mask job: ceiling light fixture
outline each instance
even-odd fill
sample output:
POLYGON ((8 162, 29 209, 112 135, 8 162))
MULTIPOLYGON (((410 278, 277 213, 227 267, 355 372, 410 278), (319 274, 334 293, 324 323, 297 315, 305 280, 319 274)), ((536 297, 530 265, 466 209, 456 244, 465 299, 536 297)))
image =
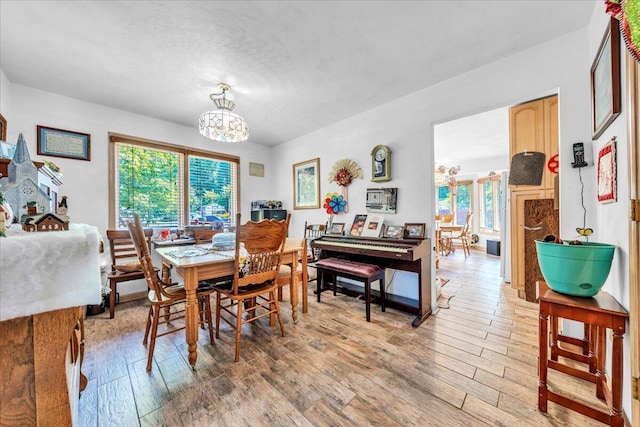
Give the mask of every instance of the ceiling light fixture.
POLYGON ((216 141, 233 143, 246 141, 249 136, 248 126, 242 117, 232 112, 235 105, 231 100, 226 99, 226 92, 230 90, 230 86, 224 83, 219 83, 218 86, 221 92, 210 94, 210 98, 218 108, 217 110, 207 111, 200 116, 199 123, 199 131, 205 137, 216 141))

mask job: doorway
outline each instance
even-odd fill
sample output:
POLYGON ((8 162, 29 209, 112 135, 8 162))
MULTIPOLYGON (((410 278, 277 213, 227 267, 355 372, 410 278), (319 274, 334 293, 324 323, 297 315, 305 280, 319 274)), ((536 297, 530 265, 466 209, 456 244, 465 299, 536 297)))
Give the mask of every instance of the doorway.
MULTIPOLYGON (((470 242, 472 247, 471 258, 475 250, 486 253, 488 248, 492 256, 499 257, 501 262, 501 275, 508 282, 509 267, 509 250, 503 246, 509 237, 502 234, 509 231, 505 222, 508 218, 506 191, 507 173, 510 164, 509 153, 509 106, 507 106, 434 125, 434 139, 436 228, 443 224, 441 235, 444 241, 453 233, 446 231, 451 224, 454 228, 463 225, 468 212, 473 212, 470 242)), ((436 264, 447 263, 447 249, 436 253, 436 264)), ((462 253, 459 243, 455 246, 462 253)))

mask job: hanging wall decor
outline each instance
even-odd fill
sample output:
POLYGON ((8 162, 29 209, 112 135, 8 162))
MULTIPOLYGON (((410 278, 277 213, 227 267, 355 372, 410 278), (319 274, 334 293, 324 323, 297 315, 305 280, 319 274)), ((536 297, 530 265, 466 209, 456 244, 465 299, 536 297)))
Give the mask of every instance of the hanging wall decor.
POLYGON ((616 146, 616 137, 614 137, 600 149, 598 157, 597 174, 597 191, 598 201, 604 203, 608 203, 617 201, 617 197, 616 146))
MULTIPOLYGON (((356 178, 362 178, 363 174, 362 170, 356 162, 349 159, 343 159, 336 162, 333 166, 329 176, 329 182, 331 183, 336 182, 340 187, 341 193, 344 199, 348 199, 347 194, 347 186, 356 178)), ((345 207, 344 213, 348 212, 347 205, 345 207)))

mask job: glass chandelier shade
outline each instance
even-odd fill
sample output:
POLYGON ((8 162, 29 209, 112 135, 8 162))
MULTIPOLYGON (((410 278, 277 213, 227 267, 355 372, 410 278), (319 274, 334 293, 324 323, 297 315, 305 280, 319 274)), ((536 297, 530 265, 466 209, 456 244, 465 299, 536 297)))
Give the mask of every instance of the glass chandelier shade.
POLYGON ((235 143, 248 140, 249 134, 249 130, 246 122, 242 117, 232 112, 235 105, 232 101, 226 99, 225 93, 229 90, 229 86, 220 82, 219 86, 222 92, 209 95, 211 99, 215 104, 218 110, 207 111, 200 116, 199 123, 199 131, 204 137, 221 142, 235 143))

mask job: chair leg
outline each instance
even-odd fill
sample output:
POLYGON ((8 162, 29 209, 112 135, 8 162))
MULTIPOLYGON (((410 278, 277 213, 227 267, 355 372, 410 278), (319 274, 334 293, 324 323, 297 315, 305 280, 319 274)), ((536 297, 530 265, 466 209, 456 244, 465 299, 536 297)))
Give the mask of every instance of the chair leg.
POLYGON ((220 327, 219 329, 220 324, 221 304, 221 297, 220 293, 216 293, 216 331, 215 335, 218 340, 220 338, 219 333, 220 327))
POLYGON ((274 297, 274 292, 270 293, 272 294, 271 296, 274 302, 276 313, 280 327, 281 331, 283 337, 287 336, 286 335, 282 318, 278 301, 274 297))
POLYGON ((303 271, 302 280, 302 312, 307 314, 308 310, 308 272, 303 271))
POLYGON ((241 337, 242 319, 244 300, 239 300, 237 304, 237 315, 236 324, 235 347, 235 359, 234 357, 235 362, 238 362, 240 357, 240 345, 241 337))
POLYGON ((151 334, 151 340, 149 344, 149 349, 148 360, 146 370, 151 372, 152 368, 153 355, 155 347, 157 334, 160 307, 157 307, 157 310, 153 310, 153 322, 151 334))
POLYGON ((210 295, 206 295, 204 298, 204 303, 205 315, 208 328, 209 332, 210 344, 213 345, 214 343, 213 328, 212 315, 210 299, 210 295))
POLYGON ((152 305, 149 309, 148 317, 147 319, 144 337, 143 340, 143 345, 146 345, 148 341, 148 338, 152 320, 153 316, 153 307, 152 305))
POLYGON ((117 283, 116 281, 112 279, 113 280, 109 280, 109 284, 110 290, 109 299, 110 319, 114 319, 114 315, 116 300, 117 287, 117 283))

